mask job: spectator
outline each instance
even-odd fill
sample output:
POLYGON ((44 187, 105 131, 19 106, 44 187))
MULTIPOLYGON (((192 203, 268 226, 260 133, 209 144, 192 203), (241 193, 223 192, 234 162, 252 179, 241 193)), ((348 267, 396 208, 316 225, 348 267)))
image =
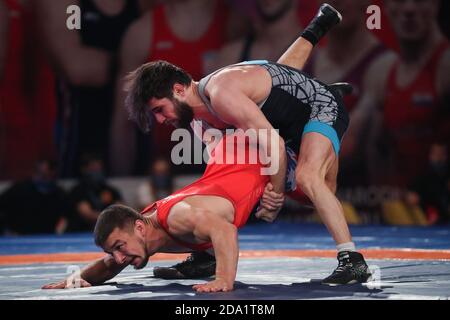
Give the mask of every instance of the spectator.
POLYGON ((58 224, 67 217, 68 207, 67 197, 65 193, 58 185, 55 179, 56 173, 56 167, 53 162, 46 160, 41 160, 36 163, 34 172, 32 178, 14 184, 3 193, 0 197, 0 212, 4 215, 6 233, 15 235, 36 234, 62 232, 62 230, 57 230, 58 224))
POLYGON ((69 196, 71 205, 71 216, 68 223, 68 232, 75 232, 92 231, 94 227, 100 212, 110 205, 120 202, 122 197, 118 190, 107 183, 104 174, 104 167, 103 162, 100 156, 91 154, 82 155, 81 170, 82 176, 79 183, 72 189, 69 196))
POLYGON ((27 103, 26 76, 26 49, 25 6, 18 0, 0 0, 0 54, 0 179, 25 179, 32 170, 36 159, 36 139, 31 130, 32 125, 31 106, 27 103))
POLYGON ((150 171, 149 180, 140 185, 137 190, 137 202, 138 208, 142 209, 146 207, 148 204, 164 198, 168 196, 174 192, 173 181, 173 177, 171 173, 171 167, 170 163, 167 159, 163 158, 158 158, 152 163, 150 171))
POLYGON ((74 176, 78 174, 76 166, 82 154, 92 152, 99 152, 103 161, 107 164, 109 134, 114 96, 115 67, 117 63, 115 59, 123 35, 129 26, 140 14, 139 2, 135 0, 122 0, 114 1, 94 0, 60 1, 45 0, 35 2, 40 25, 47 50, 60 78, 58 89, 60 94, 58 117, 58 146, 60 159, 63 164, 62 172, 63 176, 74 176), (71 5, 78 5, 81 10, 81 30, 69 30, 66 26, 67 15, 66 10, 71 5))
MULTIPOLYGON (((182 66, 195 77, 200 77, 204 75, 215 54, 225 42, 228 34, 234 34, 234 21, 229 10, 221 0, 168 0, 142 17, 132 25, 126 34, 121 47, 119 76, 116 89, 116 99, 111 136, 112 145, 111 154, 113 173, 120 175, 127 175, 135 173, 134 167, 143 167, 136 161, 144 159, 144 167, 148 162, 145 154, 138 156, 137 131, 128 118, 124 105, 123 79, 127 73, 132 71, 142 64, 152 60, 163 59, 182 66), (125 153, 128 157, 122 157, 125 153)), ((172 129, 167 126, 157 126, 152 133, 152 155, 170 157, 170 151, 173 144, 168 143, 172 129)))
POLYGON ((448 147, 442 143, 435 143, 431 145, 429 156, 429 161, 428 168, 424 175, 417 178, 411 188, 407 198, 408 204, 413 205, 420 205, 427 215, 429 224, 441 224, 449 222, 450 214, 450 175, 449 168, 448 147))
POLYGON ((216 70, 222 67, 243 61, 262 59, 272 61, 276 61, 296 39, 302 30, 297 13, 297 1, 293 0, 272 1, 262 0, 255 0, 256 4, 256 14, 253 18, 253 31, 247 35, 225 45, 220 51, 211 71, 216 70))
POLYGON ((374 182, 406 187, 416 175, 422 175, 426 167, 428 150, 434 139, 449 141, 448 128, 448 107, 445 100, 450 94, 450 75, 447 71, 450 67, 450 53, 448 41, 441 33, 436 22, 439 9, 439 2, 435 0, 411 1, 398 1, 390 0, 385 2, 385 7, 399 43, 401 54, 385 53, 373 64, 368 72, 366 87, 358 108, 366 120, 370 119, 369 161, 374 182))

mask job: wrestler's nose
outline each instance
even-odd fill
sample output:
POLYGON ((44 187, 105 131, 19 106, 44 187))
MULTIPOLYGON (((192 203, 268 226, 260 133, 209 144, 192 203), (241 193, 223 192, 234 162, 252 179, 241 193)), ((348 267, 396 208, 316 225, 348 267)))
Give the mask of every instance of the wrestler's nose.
POLYGON ((156 121, 161 124, 163 124, 165 122, 166 118, 166 117, 161 114, 156 114, 155 117, 156 117, 156 121))
POLYGON ((120 252, 119 251, 115 251, 114 253, 113 251, 113 256, 116 263, 119 264, 123 264, 126 258, 126 256, 120 252))

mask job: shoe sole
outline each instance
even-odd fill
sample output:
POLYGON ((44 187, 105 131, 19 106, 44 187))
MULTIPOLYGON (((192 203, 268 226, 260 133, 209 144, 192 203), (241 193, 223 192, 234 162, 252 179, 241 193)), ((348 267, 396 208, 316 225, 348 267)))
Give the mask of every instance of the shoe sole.
POLYGON ((340 284, 342 283, 322 283, 320 284, 326 285, 331 287, 335 287, 345 285, 352 285, 358 283, 360 283, 356 280, 352 280, 346 283, 340 284))
POLYGON ((329 283, 323 282, 320 284, 331 286, 333 287, 343 285, 350 285, 360 283, 360 284, 367 283, 371 281, 372 281, 372 274, 369 274, 367 277, 367 278, 360 282, 360 281, 354 279, 346 283, 329 283))

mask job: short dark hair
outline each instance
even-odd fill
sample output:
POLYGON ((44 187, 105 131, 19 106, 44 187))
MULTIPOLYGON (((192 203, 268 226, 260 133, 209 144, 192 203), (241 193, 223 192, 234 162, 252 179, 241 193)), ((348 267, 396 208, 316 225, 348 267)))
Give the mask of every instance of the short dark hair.
POLYGON ((173 99, 172 87, 177 83, 188 86, 192 83, 192 76, 184 70, 166 61, 159 60, 144 64, 126 76, 124 90, 128 93, 125 101, 125 105, 131 120, 135 121, 141 130, 145 132, 150 131, 154 119, 153 115, 150 111, 147 104, 150 99, 155 98, 159 99, 166 98, 173 99))
POLYGON ((112 205, 102 211, 98 218, 95 226, 94 233, 95 242, 97 246, 102 247, 111 233, 117 228, 122 229, 129 228, 134 225, 136 220, 143 220, 142 215, 133 209, 129 207, 122 205, 112 205))

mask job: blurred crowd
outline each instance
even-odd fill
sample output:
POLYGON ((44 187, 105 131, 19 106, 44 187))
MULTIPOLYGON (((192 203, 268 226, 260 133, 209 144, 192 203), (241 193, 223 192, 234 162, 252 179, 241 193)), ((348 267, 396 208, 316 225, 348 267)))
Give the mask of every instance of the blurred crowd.
MULTIPOLYGON (((139 208, 172 192, 174 176, 189 173, 200 174, 205 165, 173 166, 169 159, 172 146, 170 135, 173 129, 159 125, 148 135, 141 134, 128 119, 124 106, 123 77, 143 63, 159 59, 166 60, 185 69, 197 80, 220 67, 246 60, 261 59, 276 61, 313 17, 322 1, 301 0, 0 0, 0 179, 9 185, 0 196, 0 232, 4 234, 59 233, 92 230, 99 212, 111 204, 124 201, 120 191, 108 184, 108 178, 126 176, 147 177, 146 182, 135 191, 139 208), (66 8, 76 4, 81 10, 81 28, 72 30, 66 24, 71 15, 66 8), (72 188, 62 188, 59 184, 60 178, 78 181, 72 188)), ((338 192, 350 223, 383 223, 407 225, 430 225, 450 222, 450 182, 449 159, 450 125, 450 2, 437 0, 328 0, 344 17, 342 23, 335 27, 313 52, 304 71, 327 83, 346 81, 352 84, 354 91, 344 99, 352 120, 342 146, 338 192), (373 3, 381 8, 381 29, 369 30, 366 24, 369 15, 365 10, 373 3)), ((296 220, 309 216, 304 207, 289 201, 280 218, 296 220)))

